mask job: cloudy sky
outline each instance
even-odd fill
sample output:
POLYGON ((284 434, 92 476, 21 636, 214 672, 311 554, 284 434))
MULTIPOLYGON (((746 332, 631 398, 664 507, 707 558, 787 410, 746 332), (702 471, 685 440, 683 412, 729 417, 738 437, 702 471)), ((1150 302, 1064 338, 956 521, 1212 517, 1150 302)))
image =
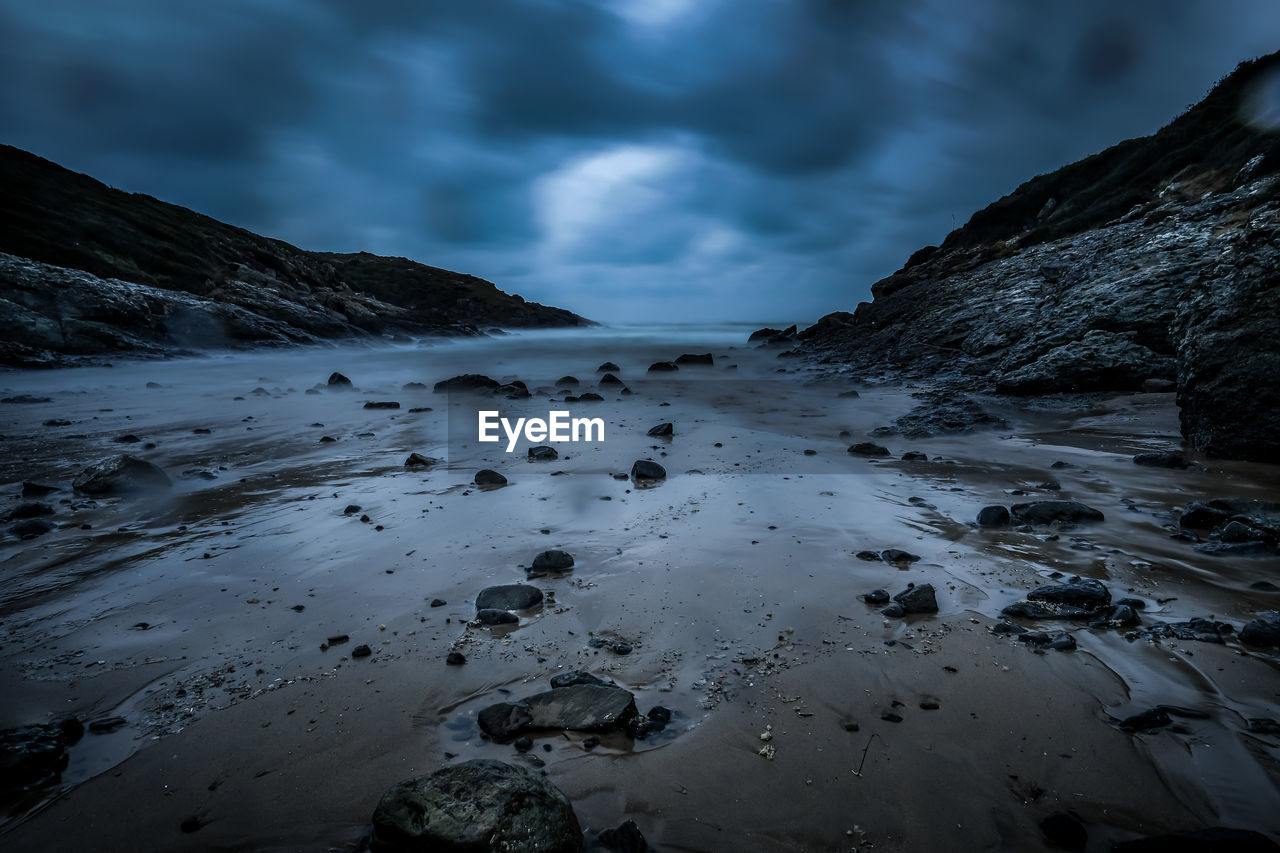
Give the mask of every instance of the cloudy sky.
POLYGON ((0 0, 0 139, 125 189, 151 194, 305 248, 400 255, 489 278, 510 291, 605 321, 808 320, 867 298, 870 284, 1027 178, 1167 123, 1241 60, 1280 48, 1280 19, 1271 3, 1251 0, 1077 0, 1049 4, 1016 0, 310 0, 0 0))

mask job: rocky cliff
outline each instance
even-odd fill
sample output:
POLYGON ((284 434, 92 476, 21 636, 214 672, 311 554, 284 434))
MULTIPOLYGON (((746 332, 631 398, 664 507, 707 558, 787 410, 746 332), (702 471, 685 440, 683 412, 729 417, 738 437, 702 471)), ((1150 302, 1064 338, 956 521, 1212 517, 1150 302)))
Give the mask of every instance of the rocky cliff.
POLYGON ((939 246, 918 250, 902 269, 872 286, 874 301, 826 317, 799 334, 796 354, 813 356, 839 370, 939 378, 956 387, 1020 395, 1088 391, 1176 390, 1185 439, 1210 455, 1280 462, 1280 134, 1249 120, 1250 106, 1280 74, 1279 54, 1243 64, 1190 110, 1153 136, 1132 140, 1027 183, 978 213, 939 246))
POLYGON ((63 363, 68 356, 161 352, 181 348, 267 344, 400 334, 474 334, 480 326, 516 327, 589 325, 588 321, 568 311, 532 303, 502 291, 489 281, 400 258, 305 251, 150 197, 117 190, 16 148, 0 145, 0 263, 0 322, 7 330, 0 342, 0 363, 34 365, 63 363))

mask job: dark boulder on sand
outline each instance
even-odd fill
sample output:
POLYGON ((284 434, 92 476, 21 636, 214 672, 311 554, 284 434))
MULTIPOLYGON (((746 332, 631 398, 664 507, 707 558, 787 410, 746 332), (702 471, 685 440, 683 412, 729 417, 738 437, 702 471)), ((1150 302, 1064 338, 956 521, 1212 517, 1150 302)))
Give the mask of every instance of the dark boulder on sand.
POLYGON ((894 596, 894 601, 900 605, 905 613, 937 613, 938 609, 934 587, 929 583, 916 586, 912 586, 894 596))
POLYGON ((698 354, 690 354, 686 353, 678 357, 674 362, 680 366, 714 366, 714 359, 712 353, 698 354))
POLYGON ((1013 505, 1010 509, 1013 518, 1017 523, 1033 525, 1070 524, 1105 520, 1102 512, 1079 502, 1059 500, 1047 500, 1013 505))
POLYGON ((428 457, 413 451, 406 459, 404 463, 404 467, 409 468, 424 468, 433 466, 438 464, 442 461, 434 457, 428 457))
POLYGON ((609 387, 624 387, 624 382, 618 377, 612 373, 606 373, 599 381, 598 385, 602 388, 609 387))
POLYGON ((674 428, 672 422, 665 422, 652 427, 647 431, 647 435, 653 437, 672 437, 674 433, 674 428))
POLYGON ((680 368, 673 362, 664 362, 660 361, 652 364, 648 367, 648 372, 669 372, 676 371, 680 368))
POLYGON ((549 781, 522 768, 493 760, 475 759, 394 785, 383 795, 372 816, 373 831, 369 846, 371 853, 478 853, 482 851, 502 851, 506 853, 580 853, 583 843, 581 827, 568 798, 549 781))
POLYGON ((522 610, 534 607, 542 603, 544 597, 542 592, 535 587, 525 584, 508 584, 489 587, 480 592, 475 602, 477 610, 495 609, 502 610, 522 610))
POLYGON ((847 450, 848 454, 871 457, 886 457, 890 455, 889 450, 883 446, 877 445, 871 442, 862 442, 851 445, 847 450))
POLYGON ((552 689, 517 702, 500 702, 482 709, 477 718, 481 730, 495 739, 504 740, 531 730, 554 730, 599 731, 623 729, 639 715, 633 695, 625 689, 609 685, 578 684, 571 686, 552 689))
POLYGON ((6 801, 24 792, 55 785, 61 781, 61 772, 66 769, 68 762, 67 748, 79 741, 84 732, 84 725, 73 717, 57 723, 21 726, 0 731, 0 800, 6 801))
POLYGON ((135 493, 152 489, 171 488, 172 482, 162 469, 149 462, 127 454, 122 454, 102 461, 83 470, 73 481, 75 491, 90 495, 119 495, 135 493))
POLYGON ((1094 579, 1081 579, 1077 578, 1063 584, 1054 584, 1042 586, 1028 593, 1025 600, 1009 605, 1001 612, 1005 615, 1034 619, 1072 618, 1089 617, 1110 606, 1112 597, 1105 585, 1094 579))
POLYGON ((570 375, 566 375, 558 379, 555 384, 556 388, 565 387, 576 387, 580 385, 580 381, 575 377, 570 375))
POLYGON ((1009 511, 1006 507, 999 505, 991 505, 980 510, 977 516, 977 524, 982 527, 1005 527, 1009 525, 1011 516, 1009 511))
POLYGON ((506 485, 508 481, 506 477, 499 473, 490 469, 482 469, 476 473, 473 480, 474 484, 480 486, 493 487, 506 485))
POLYGON ((617 364, 608 361, 603 363, 597 368, 597 372, 619 372, 620 368, 617 364))
POLYGON ((1165 452, 1148 452, 1135 455, 1132 460, 1134 464, 1150 467, 1158 467, 1174 469, 1186 469, 1192 466, 1180 453, 1164 451, 1165 452))
POLYGON ((491 391, 501 387, 501 383, 487 376, 479 374, 462 374, 435 383, 433 391, 438 392, 465 391, 491 391))
POLYGON ((566 571, 574 567, 574 558, 568 553, 562 550, 553 549, 539 553, 533 560, 532 567, 533 571, 566 571))
POLYGON ((558 451, 553 447, 549 445, 539 445, 528 448, 527 455, 529 460, 539 462, 552 461, 558 459, 558 451))
POLYGON ((351 380, 344 375, 338 372, 332 372, 328 378, 327 383, 328 390, 349 390, 353 388, 351 380))
POLYGON ((631 477, 638 481, 656 481, 665 479, 666 475, 666 471, 664 467, 657 463, 649 460, 637 460, 633 465, 631 472, 631 477))

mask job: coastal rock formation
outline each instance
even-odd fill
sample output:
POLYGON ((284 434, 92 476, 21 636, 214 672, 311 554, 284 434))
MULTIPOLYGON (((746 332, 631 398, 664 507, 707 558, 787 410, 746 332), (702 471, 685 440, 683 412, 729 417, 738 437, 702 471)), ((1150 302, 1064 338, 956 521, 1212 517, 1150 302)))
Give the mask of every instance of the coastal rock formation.
POLYGON ((1280 53, 1241 65, 1198 104, 1153 136, 1130 140, 1047 175, 1036 177, 979 212, 942 242, 914 253, 903 268, 872 286, 874 301, 823 319, 799 334, 799 353, 862 376, 877 370, 888 376, 941 378, 950 387, 1015 394, 1160 390, 1175 382, 1186 441, 1206 454, 1263 461, 1280 461, 1280 294, 1274 272, 1280 259, 1280 136, 1245 122, 1241 105, 1254 85, 1280 67, 1280 53))
POLYGON ((56 366, 80 357, 119 353, 155 355, 185 350, 411 334, 478 334, 478 325, 518 327, 590 325, 589 321, 567 311, 530 302, 503 292, 489 281, 399 258, 303 251, 282 241, 266 238, 148 196, 120 191, 16 148, 0 144, 0 321, 9 332, 0 344, 0 363, 27 366, 56 366))

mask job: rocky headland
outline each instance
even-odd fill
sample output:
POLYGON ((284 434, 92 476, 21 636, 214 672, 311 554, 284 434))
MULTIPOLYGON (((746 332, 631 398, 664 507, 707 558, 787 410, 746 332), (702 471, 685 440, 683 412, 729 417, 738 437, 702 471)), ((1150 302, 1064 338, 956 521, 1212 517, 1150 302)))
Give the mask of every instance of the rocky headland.
POLYGON ((480 278, 433 267, 402 258, 306 251, 145 195, 121 191, 16 148, 0 144, 0 322, 7 330, 0 344, 0 364, 28 367, 61 366, 107 355, 149 356, 220 348, 308 343, 336 339, 478 334, 483 328, 582 326, 590 322, 566 310, 528 302, 480 278))
POLYGON ((1280 65, 1280 54, 1240 65, 1201 101, 1156 134, 1127 141, 1050 174, 1037 176, 979 212, 940 244, 916 251, 901 269, 872 286, 874 301, 826 316, 802 332, 769 330, 756 340, 858 375, 936 379, 947 388, 1024 396, 1072 392, 1176 391, 1184 436, 1189 445, 1211 456, 1275 462, 1280 454, 1280 287, 1275 273, 1280 256, 1280 134, 1251 123, 1247 105, 1280 65))

